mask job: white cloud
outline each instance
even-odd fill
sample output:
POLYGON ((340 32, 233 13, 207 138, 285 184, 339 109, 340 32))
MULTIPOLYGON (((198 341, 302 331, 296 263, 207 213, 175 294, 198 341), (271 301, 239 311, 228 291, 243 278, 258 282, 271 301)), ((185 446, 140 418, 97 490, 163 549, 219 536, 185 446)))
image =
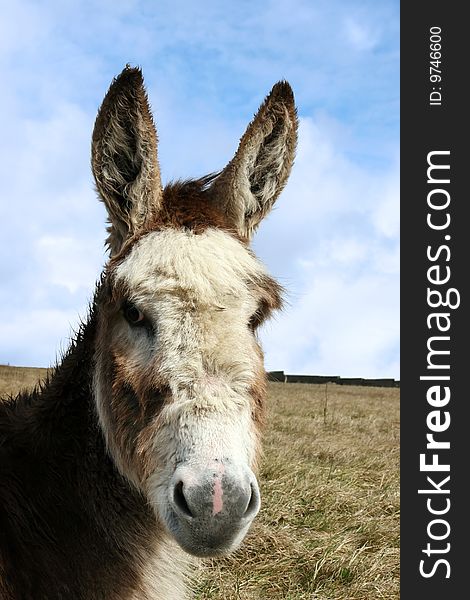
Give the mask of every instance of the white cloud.
POLYGON ((373 222, 378 231, 388 238, 398 238, 400 226, 399 178, 398 167, 391 172, 387 180, 384 182, 381 200, 378 204, 373 214, 373 222))
POLYGON ((43 236, 36 242, 37 257, 43 266, 44 272, 47 279, 43 280, 43 284, 52 284, 58 287, 64 287, 70 293, 74 295, 81 287, 88 291, 92 286, 93 281, 97 279, 98 267, 101 257, 97 255, 96 241, 86 241, 63 236, 43 236))
POLYGON ((314 276, 301 293, 301 298, 291 305, 262 336, 267 352, 267 365, 271 370, 283 369, 288 372, 366 377, 399 377, 396 354, 398 345, 399 324, 397 283, 396 279, 365 274, 361 277, 352 278, 322 271, 314 276))
POLYGON ((379 40, 378 32, 371 29, 371 27, 364 23, 360 23, 355 19, 350 17, 345 20, 344 26, 347 39, 353 48, 360 51, 370 51, 376 46, 379 40))
POLYGON ((298 259, 299 266, 303 269, 313 270, 315 267, 326 268, 333 265, 337 268, 343 268, 354 267, 360 262, 365 260, 370 248, 365 242, 354 238, 331 238, 326 240, 324 246, 318 249, 318 251, 315 255, 308 259, 302 258, 298 259))

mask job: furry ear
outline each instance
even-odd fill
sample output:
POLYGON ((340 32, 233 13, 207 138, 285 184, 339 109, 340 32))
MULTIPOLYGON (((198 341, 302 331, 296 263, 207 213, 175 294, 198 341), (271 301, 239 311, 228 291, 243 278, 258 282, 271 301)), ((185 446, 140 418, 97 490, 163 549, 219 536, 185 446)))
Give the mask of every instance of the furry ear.
POLYGON ((162 194, 160 171, 157 156, 157 137, 143 81, 141 70, 127 65, 118 77, 114 79, 99 110, 92 137, 92 169, 98 192, 108 211, 109 221, 107 244, 113 256, 119 251, 124 241, 139 229, 151 215, 155 215, 159 210, 162 194))
POLYGON ((214 201, 230 218, 239 233, 244 237, 251 238, 259 223, 270 210, 286 184, 294 159, 297 140, 298 121, 292 89, 287 82, 282 81, 275 84, 241 139, 238 149, 234 157, 213 183, 212 190, 214 201))

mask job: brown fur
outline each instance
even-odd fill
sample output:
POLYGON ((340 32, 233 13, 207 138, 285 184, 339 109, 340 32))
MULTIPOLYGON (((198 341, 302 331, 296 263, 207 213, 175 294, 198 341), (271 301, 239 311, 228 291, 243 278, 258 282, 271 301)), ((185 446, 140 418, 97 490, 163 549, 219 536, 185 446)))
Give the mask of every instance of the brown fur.
POLYGON ((216 173, 197 180, 180 181, 169 184, 164 189, 162 209, 153 225, 157 227, 168 226, 178 228, 187 228, 198 234, 210 227, 215 227, 236 235, 236 231, 226 216, 213 204, 209 186, 217 177, 216 173))
POLYGON ((90 386, 93 346, 96 327, 95 311, 93 309, 89 321, 81 330, 62 362, 48 381, 31 394, 24 393, 0 405, 0 574, 0 596, 1 600, 118 599, 128 598, 139 587, 141 575, 140 554, 150 554, 160 535, 155 517, 142 497, 128 485, 118 473, 106 451, 102 434, 97 426, 90 386))
POLYGON ((152 437, 155 427, 155 421, 168 395, 168 389, 164 384, 156 381, 154 372, 146 374, 134 369, 127 361, 125 347, 108 348, 107 344, 110 337, 110 330, 120 318, 120 307, 129 294, 127 289, 111 284, 112 276, 108 275, 104 281, 100 291, 100 306, 98 312, 100 324, 100 334, 96 343, 103 345, 103 355, 107 358, 102 366, 105 378, 112 384, 108 410, 108 414, 120 454, 124 459, 127 467, 136 472, 140 480, 144 480, 149 476, 152 463, 149 457, 152 450, 152 437))
POLYGON ((141 227, 136 233, 125 241, 121 249, 113 258, 110 264, 115 264, 123 260, 137 241, 152 231, 157 231, 167 227, 177 229, 188 229, 198 235, 210 227, 223 230, 242 242, 247 243, 246 238, 240 236, 226 214, 223 213, 214 201, 210 186, 217 178, 219 174, 212 174, 199 179, 171 182, 164 188, 159 212, 146 222, 145 226, 141 227))

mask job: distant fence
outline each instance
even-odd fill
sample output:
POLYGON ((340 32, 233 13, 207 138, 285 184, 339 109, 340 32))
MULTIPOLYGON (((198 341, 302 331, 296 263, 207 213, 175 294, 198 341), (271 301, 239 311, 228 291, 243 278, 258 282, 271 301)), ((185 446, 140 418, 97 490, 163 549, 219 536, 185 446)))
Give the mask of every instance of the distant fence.
POLYGON ((400 387, 400 381, 390 378, 371 379, 363 378, 343 378, 339 376, 298 375, 292 374, 285 374, 284 371, 272 371, 268 373, 268 380, 273 382, 294 383, 322 384, 331 382, 340 385, 372 386, 379 387, 400 387))
MULTIPOLYGON (((328 383, 334 383, 338 385, 372 386, 381 387, 400 387, 400 381, 390 378, 371 379, 361 378, 344 378, 337 376, 303 375, 287 374, 282 371, 272 371, 267 373, 269 381, 287 383, 323 384, 328 383)), ((8 386, 9 382, 14 382, 19 385, 33 385, 39 379, 45 378, 49 370, 45 368, 23 367, 18 367, 6 365, 0 365, 0 391, 2 391, 2 385, 8 386)))

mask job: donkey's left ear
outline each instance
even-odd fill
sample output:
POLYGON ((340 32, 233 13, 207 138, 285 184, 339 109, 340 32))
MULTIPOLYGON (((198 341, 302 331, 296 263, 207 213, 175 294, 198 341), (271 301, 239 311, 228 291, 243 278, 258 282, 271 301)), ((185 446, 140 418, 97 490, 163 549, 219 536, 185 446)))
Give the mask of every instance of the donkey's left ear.
POLYGON ((297 141, 298 119, 292 89, 286 81, 275 84, 241 139, 237 152, 232 160, 216 179, 212 185, 213 199, 228 216, 239 233, 244 237, 249 239, 260 222, 269 211, 286 184, 294 159, 297 141))

